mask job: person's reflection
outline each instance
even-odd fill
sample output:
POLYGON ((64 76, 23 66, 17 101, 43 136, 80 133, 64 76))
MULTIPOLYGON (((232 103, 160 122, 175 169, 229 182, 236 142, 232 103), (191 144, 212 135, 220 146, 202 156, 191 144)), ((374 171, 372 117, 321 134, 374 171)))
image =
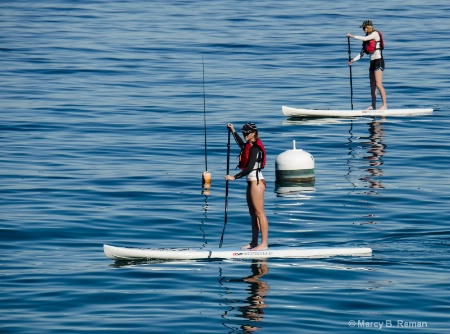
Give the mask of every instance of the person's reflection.
MULTIPOLYGON (((243 317, 252 321, 261 321, 264 316, 264 308, 266 308, 265 300, 269 287, 267 283, 259 279, 268 273, 267 260, 263 259, 264 260, 253 260, 251 265, 252 275, 242 279, 243 281, 249 283, 249 297, 245 300, 249 304, 238 308, 241 313, 243 317)), ((240 327, 245 331, 244 333, 254 332, 260 329, 260 327, 254 326, 249 323, 248 324, 244 324, 240 327)))
POLYGON ((367 177, 361 179, 368 182, 370 188, 384 188, 381 182, 375 179, 378 177, 383 176, 383 170, 380 168, 383 164, 383 157, 385 153, 386 149, 386 145, 384 143, 384 134, 382 124, 383 122, 377 121, 375 117, 369 125, 369 134, 370 132, 369 141, 369 149, 367 153, 371 154, 365 157, 369 162, 370 167, 366 170, 370 173, 367 177))

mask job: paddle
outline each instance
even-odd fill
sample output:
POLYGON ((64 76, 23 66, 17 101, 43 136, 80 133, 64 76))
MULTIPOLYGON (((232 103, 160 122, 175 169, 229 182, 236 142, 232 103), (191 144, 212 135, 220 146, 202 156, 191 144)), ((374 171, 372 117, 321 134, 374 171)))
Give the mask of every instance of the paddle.
MULTIPOLYGON (((225 204, 225 208, 224 225, 221 238, 220 240, 219 247, 220 248, 222 247, 224 234, 227 222, 228 201, 228 184, 229 180, 226 180, 226 185, 225 204)), ((226 175, 230 174, 229 173, 230 150, 230 140, 231 130, 232 129, 228 128, 228 134, 227 153, 227 170, 226 175)))
MULTIPOLYGON (((350 79, 351 97, 351 108, 353 111, 353 96, 352 79, 352 67, 353 66, 349 65, 350 73, 350 79)), ((351 60, 351 56, 350 41, 350 37, 348 37, 348 47, 349 63, 351 60)))

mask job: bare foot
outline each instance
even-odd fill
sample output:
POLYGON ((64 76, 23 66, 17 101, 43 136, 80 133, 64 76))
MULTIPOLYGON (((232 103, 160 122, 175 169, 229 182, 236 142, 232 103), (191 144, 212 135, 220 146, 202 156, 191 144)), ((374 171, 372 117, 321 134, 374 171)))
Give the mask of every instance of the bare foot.
POLYGON ((247 249, 252 249, 254 246, 250 243, 246 245, 241 247, 241 249, 244 249, 242 250, 247 249))
POLYGON ((366 110, 371 110, 375 109, 371 106, 370 106, 365 109, 366 110))
POLYGON ((386 105, 382 105, 379 109, 378 107, 378 110, 387 110, 388 109, 386 105))
POLYGON ((266 250, 268 249, 268 245, 266 244, 261 244, 253 248, 250 249, 253 251, 259 251, 266 250))

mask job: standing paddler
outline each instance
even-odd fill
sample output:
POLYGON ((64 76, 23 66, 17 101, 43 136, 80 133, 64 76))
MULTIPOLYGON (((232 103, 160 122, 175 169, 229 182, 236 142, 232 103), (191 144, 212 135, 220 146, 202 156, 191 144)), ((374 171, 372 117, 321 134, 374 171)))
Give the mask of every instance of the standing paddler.
POLYGON ((268 220, 264 211, 264 192, 266 187, 266 183, 263 176, 262 171, 265 165, 266 157, 266 151, 258 135, 258 129, 254 123, 247 123, 242 128, 242 133, 246 142, 244 142, 234 128, 233 124, 229 123, 227 126, 232 133, 235 140, 241 149, 240 159, 239 164, 240 172, 234 176, 226 175, 225 180, 234 180, 247 176, 247 187, 246 196, 249 212, 251 217, 252 231, 252 238, 249 244, 242 247, 242 249, 260 250, 264 250, 268 249, 268 220), (261 243, 258 244, 259 234, 261 234, 261 243))
POLYGON ((382 101, 382 106, 377 110, 383 110, 387 109, 386 93, 382 83, 383 73, 385 66, 384 57, 383 59, 382 51, 384 47, 384 41, 381 33, 375 29, 371 20, 365 20, 360 27, 364 30, 366 36, 357 36, 347 33, 346 36, 352 38, 363 41, 361 52, 356 57, 349 61, 349 65, 357 61, 366 54, 370 54, 370 62, 369 73, 372 103, 366 110, 376 110, 377 88, 380 93, 382 101))

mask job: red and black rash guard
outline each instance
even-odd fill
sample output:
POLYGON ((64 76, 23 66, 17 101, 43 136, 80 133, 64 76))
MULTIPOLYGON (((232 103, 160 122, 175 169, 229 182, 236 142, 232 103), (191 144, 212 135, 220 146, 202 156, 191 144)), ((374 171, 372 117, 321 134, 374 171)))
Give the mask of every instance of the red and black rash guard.
MULTIPOLYGON (((250 149, 249 153, 249 157, 247 165, 244 169, 234 176, 236 180, 237 179, 241 178, 248 175, 249 174, 255 169, 255 164, 256 166, 258 158, 262 153, 262 149, 257 145, 253 145, 250 149)), ((237 132, 233 132, 233 136, 236 142, 242 150, 246 144, 241 138, 237 132)))

